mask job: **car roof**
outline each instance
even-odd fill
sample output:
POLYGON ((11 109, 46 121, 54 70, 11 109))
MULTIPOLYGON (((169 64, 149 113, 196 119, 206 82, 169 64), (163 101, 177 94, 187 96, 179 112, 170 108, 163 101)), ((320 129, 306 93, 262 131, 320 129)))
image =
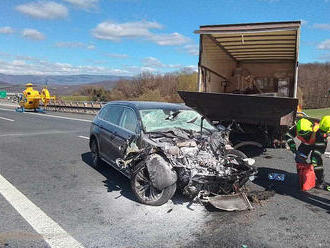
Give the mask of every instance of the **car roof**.
POLYGON ((151 109, 162 109, 181 110, 190 110, 191 108, 183 104, 170 103, 164 102, 163 102, 143 101, 112 101, 107 104, 116 104, 128 106, 134 108, 138 110, 151 109))

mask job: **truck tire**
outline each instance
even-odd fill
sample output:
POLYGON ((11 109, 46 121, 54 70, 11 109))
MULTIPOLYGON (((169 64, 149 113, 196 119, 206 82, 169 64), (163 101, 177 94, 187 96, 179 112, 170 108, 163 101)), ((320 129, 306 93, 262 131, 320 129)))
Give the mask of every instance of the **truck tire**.
POLYGON ((152 186, 147 167, 144 161, 137 164, 131 176, 131 187, 134 194, 140 203, 149 205, 158 206, 165 204, 168 200, 172 198, 176 190, 176 183, 173 184, 163 189, 164 190, 159 190, 152 186))

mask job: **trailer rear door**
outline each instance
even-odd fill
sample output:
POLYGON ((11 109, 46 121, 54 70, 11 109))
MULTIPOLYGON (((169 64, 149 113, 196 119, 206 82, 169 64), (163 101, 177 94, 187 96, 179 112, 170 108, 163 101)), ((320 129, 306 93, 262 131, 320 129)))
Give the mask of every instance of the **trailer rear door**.
POLYGON ((226 93, 231 93, 242 89, 240 83, 244 84, 243 80, 252 80, 260 93, 277 96, 290 97, 297 97, 298 61, 300 21, 287 22, 255 23, 245 24, 217 25, 202 26, 195 33, 200 34, 199 75, 199 91, 203 92, 226 93))

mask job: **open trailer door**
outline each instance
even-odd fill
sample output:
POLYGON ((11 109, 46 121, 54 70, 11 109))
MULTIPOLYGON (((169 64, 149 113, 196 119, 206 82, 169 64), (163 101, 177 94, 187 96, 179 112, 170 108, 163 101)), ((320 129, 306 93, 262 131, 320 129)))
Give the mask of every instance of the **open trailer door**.
POLYGON ((301 21, 292 21, 290 22, 279 22, 257 23, 214 25, 201 26, 194 32, 200 35, 200 44, 198 70, 198 84, 199 92, 178 92, 188 106, 192 107, 212 121, 226 122, 234 121, 238 123, 244 132, 238 132, 231 142, 241 142, 258 137, 258 143, 267 146, 273 146, 277 143, 282 146, 284 142, 281 138, 286 128, 292 124, 295 118, 298 102, 297 97, 299 41, 301 21))
POLYGON ((253 23, 243 24, 215 25, 202 26, 194 32, 200 34, 200 41, 199 62, 198 66, 199 72, 199 80, 198 84, 200 92, 226 93, 255 94, 261 94, 296 98, 297 94, 298 62, 299 47, 300 21, 286 22, 253 23))

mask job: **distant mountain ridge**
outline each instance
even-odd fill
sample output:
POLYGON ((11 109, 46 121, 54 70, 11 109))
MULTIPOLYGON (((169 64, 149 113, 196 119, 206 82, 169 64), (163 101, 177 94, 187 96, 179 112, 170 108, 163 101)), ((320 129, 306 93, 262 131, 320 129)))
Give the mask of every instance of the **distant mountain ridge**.
POLYGON ((12 75, 4 74, 0 73, 0 81, 12 84, 24 84, 32 82, 32 83, 45 85, 46 83, 49 85, 71 85, 92 84, 97 82, 108 81, 116 81, 122 79, 130 79, 131 77, 126 76, 104 75, 89 75, 85 74, 81 75, 12 75))

